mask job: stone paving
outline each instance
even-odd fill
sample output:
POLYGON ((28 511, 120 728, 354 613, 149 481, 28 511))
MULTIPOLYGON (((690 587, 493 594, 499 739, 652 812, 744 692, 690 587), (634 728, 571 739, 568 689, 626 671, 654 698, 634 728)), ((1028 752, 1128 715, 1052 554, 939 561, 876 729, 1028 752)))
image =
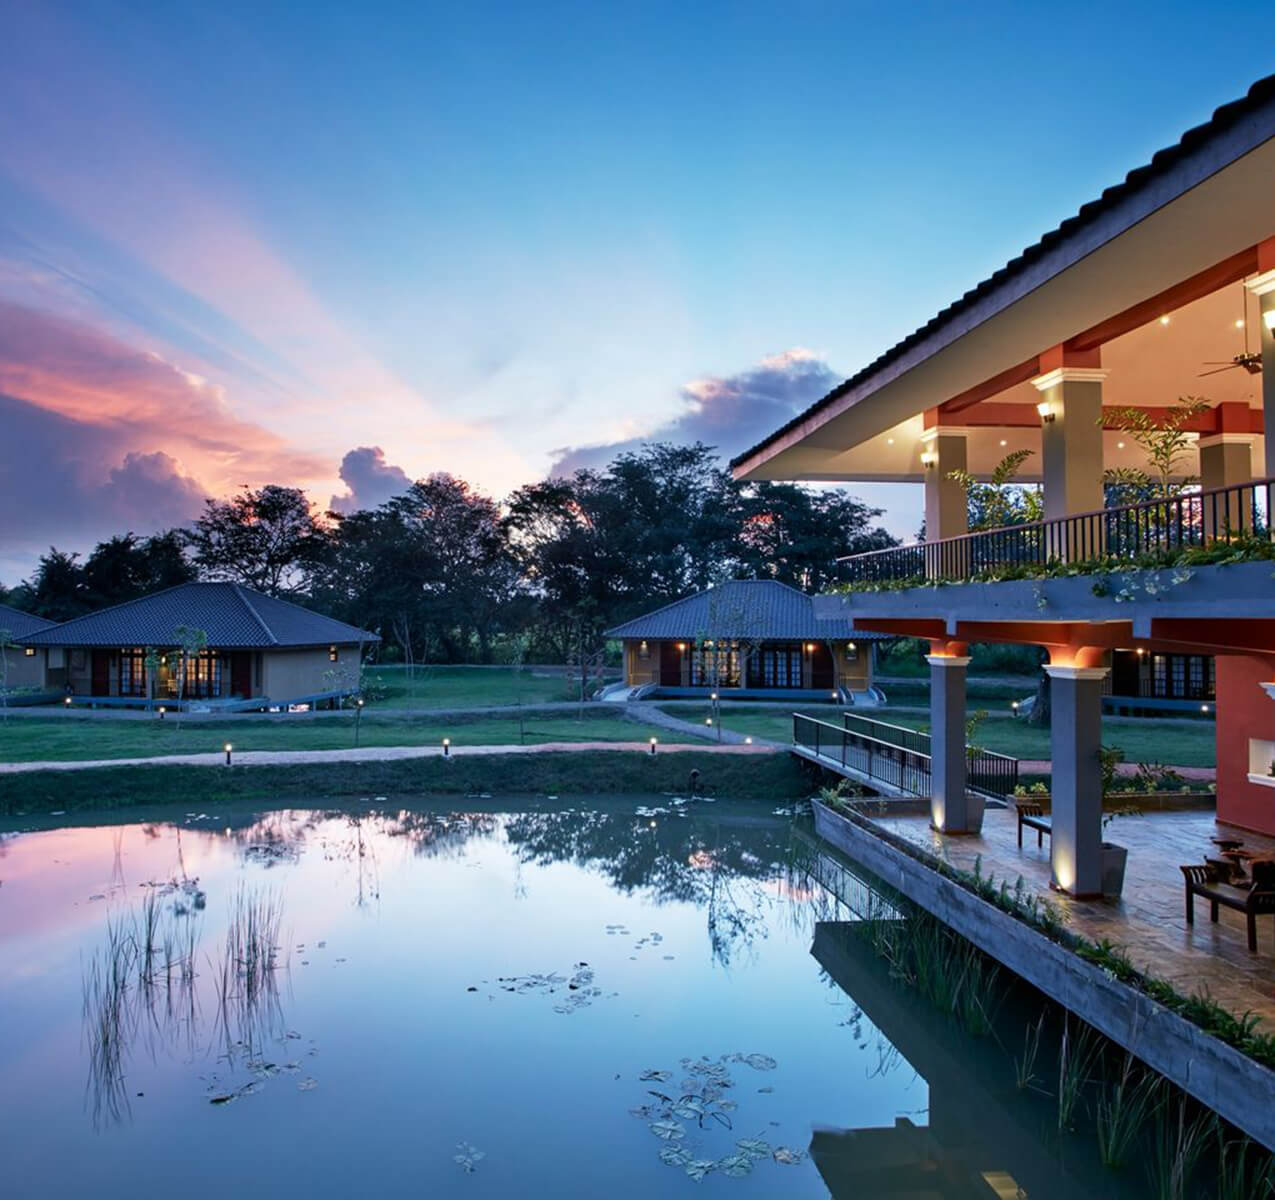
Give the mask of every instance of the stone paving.
MULTIPOLYGON (((441 746, 431 746, 376 747, 318 750, 279 751, 235 751, 232 756, 233 765, 286 765, 346 762, 363 762, 442 757, 441 746)), ((105 767, 183 765, 213 767, 225 767, 224 751, 181 755, 69 761, 57 760, 11 763, 0 763, 0 776, 33 771, 71 771, 105 767)), ((590 751, 607 752, 649 753, 649 740, 629 742, 590 741, 468 746, 451 746, 450 755, 454 757, 590 751)), ((773 754, 777 751, 770 745, 729 745, 660 743, 658 753, 681 751, 714 754, 773 754)))
POLYGON ((976 859, 981 859, 981 872, 1011 884, 1021 875, 1025 885, 1060 908, 1069 928, 1093 940, 1107 939, 1123 948, 1137 967, 1169 981, 1184 993, 1204 991, 1235 1012, 1250 1010, 1275 1026, 1275 916, 1258 916, 1258 954, 1247 952, 1244 915, 1222 908, 1216 926, 1209 921, 1208 903, 1197 898, 1193 928, 1186 925, 1183 881, 1179 866, 1218 856, 1211 837, 1234 836, 1250 851, 1275 853, 1275 840, 1218 823, 1212 810, 1167 811, 1116 819, 1105 836, 1130 849, 1122 900, 1114 902, 1072 900, 1049 890, 1049 839, 1038 849, 1034 834, 1025 829, 1022 851, 1016 845, 1016 816, 1012 809, 987 809, 981 837, 952 837, 935 833, 926 815, 870 816, 877 823, 963 870, 973 870, 976 859))

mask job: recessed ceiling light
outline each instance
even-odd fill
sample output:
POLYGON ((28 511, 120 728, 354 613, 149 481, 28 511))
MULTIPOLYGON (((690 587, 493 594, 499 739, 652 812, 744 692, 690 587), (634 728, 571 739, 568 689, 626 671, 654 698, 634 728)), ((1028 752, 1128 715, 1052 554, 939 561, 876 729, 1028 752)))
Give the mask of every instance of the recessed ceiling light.
POLYGON ((1243 329, 1245 323, 1243 319, 1236 319, 1234 323, 1236 329, 1243 329))
POLYGON ((1122 440, 1117 443, 1117 449, 1125 449, 1125 444, 1122 440))
POLYGON ((1159 318, 1159 322, 1161 326, 1167 326, 1170 322, 1170 318, 1168 315, 1164 315, 1159 318))
POLYGON ((1001 447, 1007 446, 1007 439, 1001 439, 999 443, 1001 447))
POLYGON ((887 438, 887 443, 888 445, 892 445, 894 444, 894 440, 892 437, 888 437, 890 438, 887 438))

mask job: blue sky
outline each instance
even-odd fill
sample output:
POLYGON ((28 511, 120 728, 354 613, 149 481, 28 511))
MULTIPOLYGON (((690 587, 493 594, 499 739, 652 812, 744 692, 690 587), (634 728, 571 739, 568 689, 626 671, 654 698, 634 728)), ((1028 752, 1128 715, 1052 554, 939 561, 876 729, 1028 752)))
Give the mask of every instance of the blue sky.
MULTIPOLYGON (((0 425, 0 512, 39 488, 57 488, 61 501, 0 520, 0 580, 11 583, 49 542, 77 550, 108 531, 184 520, 204 495, 271 480, 305 485, 319 502, 378 502, 400 479, 450 469, 497 496, 581 452, 652 436, 712 436, 729 455, 871 358, 1273 67, 1259 18, 1192 5, 852 4, 725 5, 116 4, 14 5, 0 99, 0 425)), ((882 492, 898 533, 916 529, 920 498, 900 488, 882 492)))

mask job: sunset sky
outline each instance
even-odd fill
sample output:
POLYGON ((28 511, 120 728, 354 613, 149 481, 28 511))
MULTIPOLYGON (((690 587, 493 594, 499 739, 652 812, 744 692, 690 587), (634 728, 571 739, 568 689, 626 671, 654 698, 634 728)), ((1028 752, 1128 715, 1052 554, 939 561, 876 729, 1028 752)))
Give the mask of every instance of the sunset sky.
MULTIPOLYGON (((704 438, 733 455, 831 387, 1272 68, 1271 34, 1256 10, 1189 5, 863 4, 124 4, 15 1, 5 6, 0 133, 0 583, 16 584, 48 544, 79 551, 111 532, 147 531, 190 519, 205 496, 271 481, 303 485, 323 507, 379 503, 409 479, 448 469, 497 496, 552 469, 596 462, 644 437, 704 438)), ((911 534, 920 514, 915 489, 855 488, 891 505, 890 528, 911 534)))

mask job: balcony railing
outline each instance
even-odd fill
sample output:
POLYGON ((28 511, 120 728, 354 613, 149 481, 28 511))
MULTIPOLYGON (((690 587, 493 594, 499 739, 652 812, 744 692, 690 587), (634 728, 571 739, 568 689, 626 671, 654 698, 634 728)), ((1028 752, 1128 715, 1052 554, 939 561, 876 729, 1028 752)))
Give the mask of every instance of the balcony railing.
MULTIPOLYGON (((842 718, 842 727, 799 714, 793 716, 793 742, 843 767, 912 795, 928 796, 932 789, 931 739, 929 734, 846 712, 842 718)), ((967 789, 988 797, 1004 799, 1011 795, 1018 781, 1018 759, 967 746, 967 789)))
POLYGON ((1147 556, 1170 555, 1183 550, 1247 536, 1270 537, 1274 477, 1225 488, 1184 493, 1177 496, 1033 523, 999 528, 946 539, 867 553, 840 559, 842 580, 851 583, 886 583, 922 579, 959 581, 1006 569, 1097 560, 1135 561, 1147 556))

